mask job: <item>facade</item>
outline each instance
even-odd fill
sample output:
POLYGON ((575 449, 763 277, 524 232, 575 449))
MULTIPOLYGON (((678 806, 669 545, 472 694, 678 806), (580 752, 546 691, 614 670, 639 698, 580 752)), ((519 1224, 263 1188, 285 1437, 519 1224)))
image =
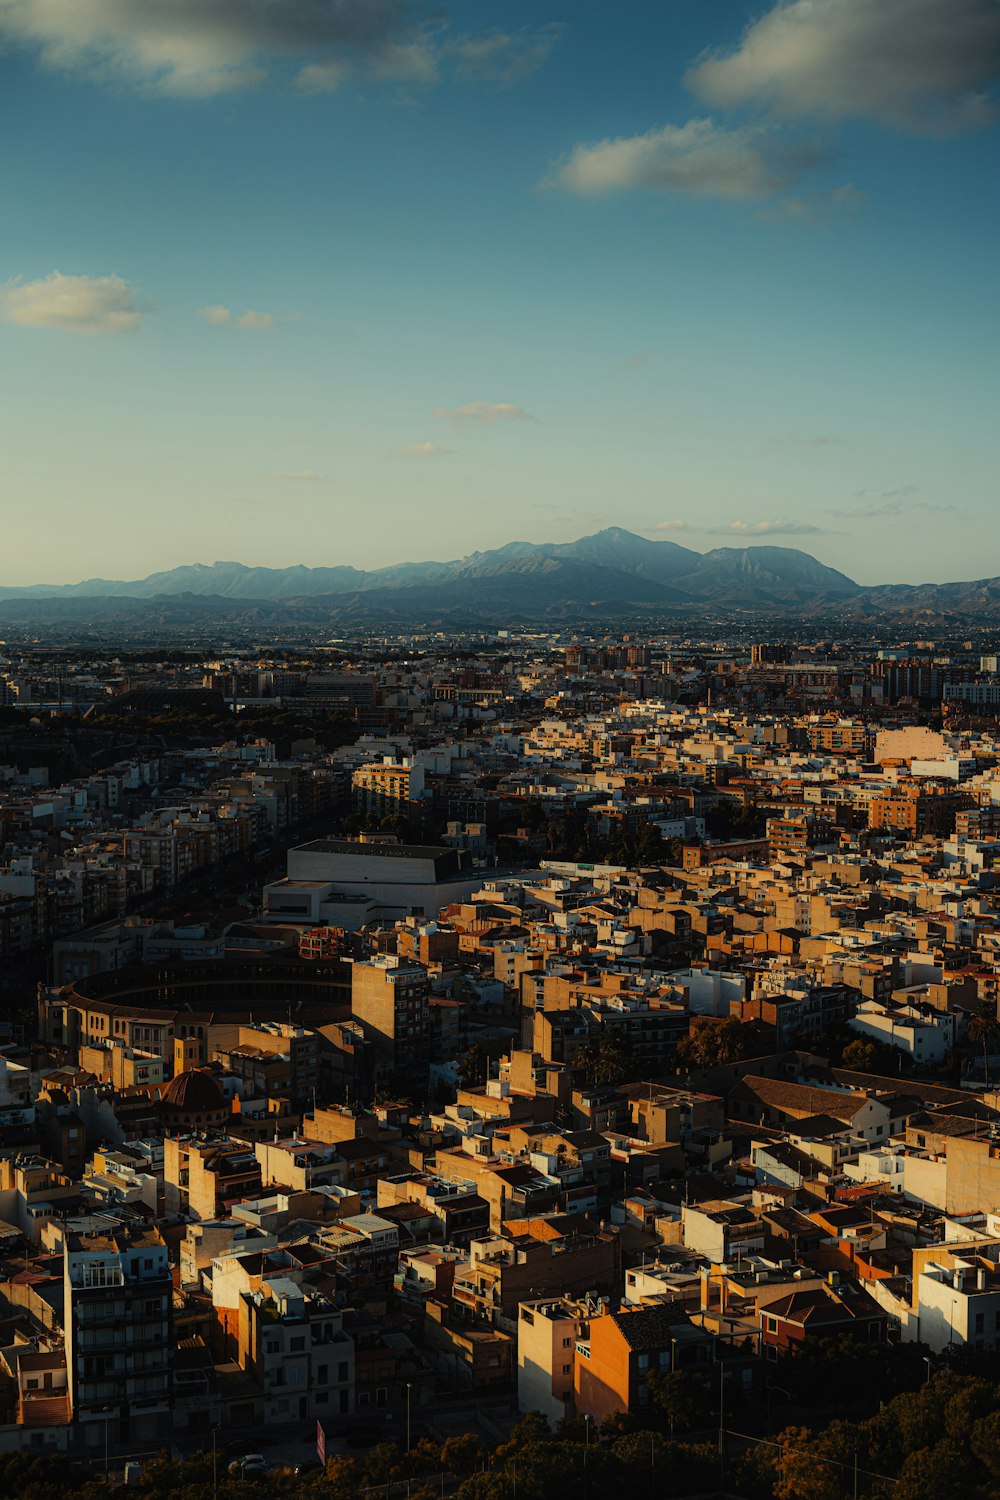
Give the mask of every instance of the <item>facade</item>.
POLYGON ((157 1230, 132 1231, 121 1229, 109 1234, 71 1234, 66 1237, 64 1255, 64 1318, 69 1401, 74 1422, 80 1425, 83 1446, 95 1448, 105 1443, 107 1424, 110 1441, 143 1447, 167 1436, 170 1430, 173 1291, 166 1244, 157 1230))
POLYGON ((521 1303, 518 1310, 517 1337, 517 1377, 518 1407, 522 1412, 541 1411, 554 1430, 557 1423, 574 1414, 574 1374, 575 1346, 583 1325, 580 1307, 567 1299, 541 1300, 521 1303))
POLYGON ((427 971, 420 965, 389 954, 353 966, 351 999, 352 1013, 374 1045, 385 1069, 392 1072, 426 1072, 430 1045, 429 981, 427 971))

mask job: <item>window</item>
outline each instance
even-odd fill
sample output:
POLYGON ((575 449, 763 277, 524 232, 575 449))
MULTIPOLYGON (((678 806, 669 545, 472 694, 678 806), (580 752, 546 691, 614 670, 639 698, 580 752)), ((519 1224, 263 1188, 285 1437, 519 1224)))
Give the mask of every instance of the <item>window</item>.
POLYGON ((338 1363, 338 1382, 345 1382, 348 1378, 348 1364, 346 1361, 338 1363))
POLYGON ((975 1317, 975 1333, 980 1334, 984 1332, 984 1313, 978 1313, 975 1317))
POLYGON ((296 1337, 291 1339, 289 1347, 291 1352, 302 1352, 305 1348, 305 1341, 304 1337, 296 1337))
POLYGON ((327 1384, 329 1377, 329 1367, 325 1364, 318 1367, 316 1377, 319 1384, 327 1384))

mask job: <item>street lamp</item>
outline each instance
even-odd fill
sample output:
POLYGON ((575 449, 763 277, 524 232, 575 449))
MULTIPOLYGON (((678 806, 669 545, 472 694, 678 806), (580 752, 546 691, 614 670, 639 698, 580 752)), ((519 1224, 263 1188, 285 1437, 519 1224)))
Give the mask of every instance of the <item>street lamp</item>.
POLYGON ((932 1361, 930 1356, 923 1356, 923 1361, 927 1368, 925 1384, 930 1384, 932 1373, 932 1361))
POLYGON ((406 1452, 408 1456, 411 1448, 411 1383, 407 1382, 405 1386, 406 1396, 406 1452))
POLYGON ((114 1408, 108 1404, 99 1409, 104 1417, 104 1460, 105 1474, 106 1482, 109 1478, 110 1470, 109 1454, 110 1420, 114 1408))
POLYGON ((585 1445, 583 1466, 584 1486, 584 1496, 586 1497, 588 1493, 588 1469, 587 1460, 589 1451, 590 1437, 590 1428, 591 1418, 589 1413, 584 1413, 585 1429, 585 1445))
POLYGON ((213 1484, 213 1500, 217 1500, 218 1489, 217 1482, 217 1442, 218 1424, 212 1424, 212 1462, 213 1484))

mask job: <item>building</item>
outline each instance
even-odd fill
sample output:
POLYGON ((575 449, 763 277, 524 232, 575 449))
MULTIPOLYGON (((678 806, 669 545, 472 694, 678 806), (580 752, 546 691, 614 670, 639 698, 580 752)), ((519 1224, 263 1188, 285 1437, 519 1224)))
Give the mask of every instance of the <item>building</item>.
POLYGON ((558 1422, 574 1414, 574 1348, 582 1328, 582 1306, 565 1297, 525 1302, 519 1305, 517 1328, 517 1361, 518 1407, 522 1412, 539 1411, 545 1416, 554 1430, 558 1422))
POLYGON ((380 916, 401 917, 424 913, 433 916, 446 904, 467 900, 479 882, 472 870, 468 852, 441 846, 408 845, 379 841, 320 839, 288 850, 287 875, 289 882, 328 882, 339 894, 372 899, 380 916))
POLYGON ((117 1229, 105 1234, 67 1234, 64 1244, 64 1323, 70 1407, 85 1447, 97 1450, 105 1444, 140 1449, 169 1436, 171 1428, 172 1284, 166 1244, 157 1229, 117 1229))
POLYGON ((355 1345, 344 1327, 343 1313, 328 1298, 307 1292, 290 1277, 273 1277, 262 1282, 259 1290, 242 1292, 239 1303, 237 1361, 240 1368, 255 1376, 263 1390, 263 1422, 283 1425, 305 1420, 325 1423, 350 1415, 355 1407, 355 1345))
POLYGON ((670 1301, 641 1304, 612 1311, 606 1303, 592 1309, 583 1324, 574 1349, 575 1407, 578 1415, 588 1416, 598 1425, 614 1412, 641 1414, 650 1405, 649 1375, 657 1373, 704 1368, 712 1362, 713 1336, 695 1326, 682 1307, 670 1301))
POLYGON ((831 1272, 829 1283, 807 1289, 796 1290, 761 1307, 759 1313, 762 1349, 766 1357, 773 1359, 798 1352, 806 1342, 842 1337, 864 1344, 881 1344, 888 1340, 889 1316, 859 1285, 841 1280, 836 1272, 831 1272))
POLYGON ((378 955, 369 961, 353 965, 351 999, 352 1013, 375 1048, 384 1069, 391 1072, 425 1072, 429 1058, 430 1039, 429 980, 427 972, 420 964, 404 960, 395 955, 378 955))
POLYGON ((166 1215, 183 1214, 197 1220, 213 1220, 225 1216, 233 1206, 245 1199, 260 1197, 262 1188, 261 1166, 252 1147, 222 1137, 207 1140, 190 1137, 164 1139, 164 1202, 166 1215))

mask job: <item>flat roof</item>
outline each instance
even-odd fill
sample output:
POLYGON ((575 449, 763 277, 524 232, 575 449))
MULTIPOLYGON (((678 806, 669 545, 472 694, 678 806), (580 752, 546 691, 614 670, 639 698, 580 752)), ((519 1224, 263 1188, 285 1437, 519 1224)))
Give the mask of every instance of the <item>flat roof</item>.
POLYGON ((418 860, 434 859, 455 852, 447 846, 424 846, 375 843, 363 844, 351 840, 319 839, 294 847, 293 852, 304 852, 349 854, 363 857, 386 858, 384 857, 418 860))

